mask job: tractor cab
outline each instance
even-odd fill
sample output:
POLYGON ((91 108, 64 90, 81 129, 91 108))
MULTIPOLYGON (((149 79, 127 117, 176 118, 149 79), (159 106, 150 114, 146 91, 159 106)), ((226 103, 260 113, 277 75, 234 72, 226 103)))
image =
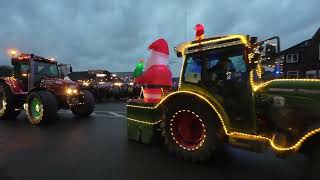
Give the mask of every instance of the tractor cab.
POLYGON ((273 38, 256 44, 256 38, 242 35, 229 35, 231 36, 213 37, 189 42, 178 45, 175 49, 179 57, 183 56, 184 62, 182 73, 180 79, 180 86, 179 90, 183 90, 192 91, 196 90, 207 96, 216 100, 219 102, 228 115, 231 129, 239 129, 253 133, 256 131, 256 121, 254 104, 255 98, 253 94, 254 90, 251 83, 250 74, 267 55, 270 63, 274 58, 270 55, 275 51, 266 51, 265 46, 275 39, 277 40, 275 47, 278 46, 278 38, 273 38))
POLYGON ((27 92, 33 88, 39 86, 42 79, 46 77, 51 78, 59 78, 60 76, 57 63, 56 61, 31 54, 22 54, 17 57, 14 57, 11 59, 13 67, 14 75, 15 78, 20 81, 24 91, 27 92))
POLYGON ((252 129, 255 125, 252 118, 253 109, 251 108, 253 103, 252 96, 252 91, 250 86, 248 60, 246 53, 246 44, 235 38, 229 46, 225 45, 225 47, 215 47, 215 45, 207 44, 205 49, 201 45, 197 44, 193 47, 186 49, 184 69, 181 78, 182 88, 192 89, 195 88, 214 96, 224 107, 227 112, 230 116, 231 121, 235 122, 234 126, 240 126, 243 128, 252 129), (248 108, 251 112, 247 112, 248 108))

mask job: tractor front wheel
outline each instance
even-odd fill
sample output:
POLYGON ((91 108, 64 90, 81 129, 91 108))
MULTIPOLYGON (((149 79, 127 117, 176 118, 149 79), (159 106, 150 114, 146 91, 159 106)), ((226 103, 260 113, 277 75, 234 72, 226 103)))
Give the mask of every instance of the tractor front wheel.
POLYGON ((89 91, 85 90, 83 92, 83 102, 80 103, 82 104, 74 105, 71 108, 71 109, 74 115, 78 116, 79 117, 86 117, 90 116, 93 112, 95 108, 95 101, 94 97, 89 91))
POLYGON ((58 117, 57 110, 58 112, 58 107, 57 102, 55 97, 52 93, 45 91, 39 91, 31 93, 28 97, 27 102, 26 112, 29 120, 32 124, 40 124, 48 122, 52 122, 56 120, 58 117))
POLYGON ((212 115, 210 109, 205 106, 200 104, 196 102, 181 102, 177 101, 170 105, 168 111, 165 116, 166 116, 165 127, 164 129, 165 143, 169 153, 171 153, 186 160, 189 160, 193 162, 200 162, 209 160, 214 154, 221 144, 221 140, 218 138, 219 128, 218 124, 219 122, 217 115, 212 115))
POLYGON ((0 82, 0 119, 3 120, 9 120, 16 119, 16 117, 20 114, 21 110, 16 110, 16 104, 19 102, 11 91, 9 87, 4 83, 0 82))

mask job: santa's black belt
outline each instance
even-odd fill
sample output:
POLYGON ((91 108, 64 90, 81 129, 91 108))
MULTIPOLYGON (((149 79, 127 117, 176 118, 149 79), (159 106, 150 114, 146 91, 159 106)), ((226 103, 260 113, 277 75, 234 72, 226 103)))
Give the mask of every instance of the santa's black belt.
POLYGON ((163 88, 167 89, 172 88, 172 86, 164 85, 143 85, 145 89, 146 88, 153 88, 151 89, 156 88, 154 89, 159 88, 163 88))

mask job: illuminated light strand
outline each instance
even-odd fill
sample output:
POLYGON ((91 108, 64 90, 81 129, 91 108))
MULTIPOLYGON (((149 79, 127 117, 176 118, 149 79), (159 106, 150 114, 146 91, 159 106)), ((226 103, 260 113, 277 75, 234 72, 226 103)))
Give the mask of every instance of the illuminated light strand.
POLYGON ((198 149, 202 146, 205 141, 206 137, 206 129, 204 124, 201 118, 195 113, 189 110, 180 110, 174 114, 170 121, 170 127, 171 135, 176 144, 180 146, 182 148, 189 151, 193 151, 198 149), (182 112, 189 112, 196 116, 199 120, 200 121, 202 126, 204 129, 204 133, 203 138, 198 145, 194 148, 188 148, 180 144, 178 140, 176 140, 172 131, 173 131, 172 126, 173 119, 174 119, 176 115, 177 115, 182 112))
POLYGON ((162 98, 166 96, 165 95, 163 88, 161 88, 161 92, 162 98))
POLYGON ((269 85, 270 83, 275 82, 320 82, 320 79, 278 79, 270 80, 260 84, 256 85, 254 81, 253 72, 254 71, 250 71, 250 82, 251 86, 254 91, 254 92, 269 85))
POLYGON ((258 135, 249 134, 238 132, 230 132, 225 124, 224 120, 221 115, 213 104, 203 96, 193 92, 189 91, 178 91, 169 94, 156 105, 157 106, 149 107, 139 106, 127 105, 127 107, 133 107, 145 109, 155 109, 159 107, 165 100, 174 95, 180 93, 195 95, 196 96, 208 103, 211 107, 217 114, 222 125, 224 131, 227 136, 235 136, 239 135, 244 136, 249 138, 265 140, 268 141, 273 149, 279 151, 284 151, 295 150, 299 148, 303 143, 305 141, 310 137, 318 133, 320 133, 320 128, 310 131, 307 133, 292 146, 290 147, 280 147, 276 144, 275 144, 274 140, 264 136, 258 135))
POLYGON ((156 109, 164 102, 170 97, 176 94, 187 94, 196 96, 210 105, 212 109, 216 112, 223 126, 224 131, 227 133, 228 131, 221 114, 218 111, 214 105, 205 97, 201 95, 191 91, 184 91, 178 90, 180 91, 173 92, 169 94, 160 101, 159 103, 152 107, 144 106, 131 105, 127 105, 127 107, 139 108, 144 109, 156 109))
POLYGON ((131 118, 127 118, 127 120, 128 120, 140 123, 150 125, 155 125, 160 123, 161 122, 163 121, 161 120, 151 123, 151 122, 142 121, 135 119, 131 118))
POLYGON ((257 73, 259 78, 261 79, 262 77, 262 70, 260 64, 258 64, 257 67, 257 73))
POLYGON ((181 69, 180 70, 180 75, 179 79, 178 90, 180 90, 182 82, 183 68, 184 67, 186 62, 184 52, 183 55, 183 60, 184 58, 181 69))

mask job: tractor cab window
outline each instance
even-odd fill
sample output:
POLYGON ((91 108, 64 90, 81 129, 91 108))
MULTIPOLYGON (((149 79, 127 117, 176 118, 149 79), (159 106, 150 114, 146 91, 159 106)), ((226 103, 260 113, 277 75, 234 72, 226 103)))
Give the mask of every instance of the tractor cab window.
POLYGON ((184 81, 187 82, 198 84, 201 80, 202 62, 198 59, 195 57, 189 56, 187 60, 186 67, 184 75, 184 81))
POLYGON ((184 76, 184 82, 188 82, 197 84, 201 84, 207 87, 212 86, 220 85, 228 81, 235 83, 239 83, 244 82, 247 77, 247 67, 245 62, 243 46, 234 46, 230 47, 212 50, 208 51, 204 51, 188 55, 187 54, 184 76))
POLYGON ((15 64, 13 69, 15 77, 16 75, 17 77, 22 76, 22 73, 25 72, 29 72, 29 64, 27 63, 19 63, 15 64))
POLYGON ((59 77, 59 73, 58 69, 57 64, 53 63, 49 63, 37 61, 35 61, 34 64, 35 69, 35 73, 37 76, 37 74, 39 75, 51 77, 59 77))
POLYGON ((34 61, 34 82, 35 84, 39 84, 40 83, 42 78, 47 77, 49 77, 54 78, 59 77, 59 72, 57 64, 53 63, 50 63, 38 61, 34 61))
POLYGON ((246 73, 247 69, 246 70, 246 65, 244 59, 243 53, 241 50, 240 52, 232 53, 220 54, 219 52, 215 53, 215 52, 211 53, 208 60, 207 72, 208 78, 211 81, 229 80, 242 81, 242 75, 246 73))

